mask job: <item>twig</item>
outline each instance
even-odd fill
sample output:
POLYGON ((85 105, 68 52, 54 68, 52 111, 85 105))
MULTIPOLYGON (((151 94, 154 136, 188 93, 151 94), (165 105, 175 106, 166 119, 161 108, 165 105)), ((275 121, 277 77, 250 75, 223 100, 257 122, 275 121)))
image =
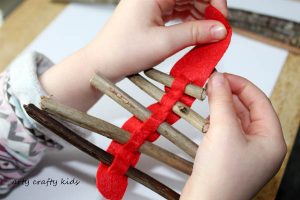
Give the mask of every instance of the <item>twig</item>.
MULTIPOLYGON (((94 75, 90 82, 94 87, 107 95, 117 102, 134 115, 141 120, 144 121, 148 119, 151 113, 151 112, 142 105, 132 98, 119 88, 115 86, 115 85, 105 78, 98 75, 94 75)), ((193 158, 195 157, 198 145, 174 128, 164 121, 158 128, 157 131, 162 135, 173 143, 193 158)))
MULTIPOLYGON (((46 112, 39 109, 32 104, 24 107, 29 116, 59 136, 79 149, 94 158, 106 165, 111 165, 114 158, 114 156, 110 154, 81 137, 69 129, 64 126, 60 123, 49 116, 46 112)), ((180 198, 179 194, 150 176, 131 166, 126 173, 128 177, 140 183, 159 194, 167 199, 172 199, 176 200, 180 198)))
MULTIPOLYGON (((86 114, 77 110, 61 104, 48 97, 42 97, 41 104, 41 108, 46 111, 52 114, 79 126, 100 134, 104 136, 114 140, 122 144, 126 143, 130 139, 130 134, 126 131, 107 122, 92 116, 86 114)), ((162 148, 147 141, 140 147, 139 151, 170 166, 186 174, 190 175, 192 171, 193 163, 190 162, 162 148)))
MULTIPOLYGON (((190 123, 196 128, 202 132, 204 132, 204 125, 207 124, 205 119, 186 105, 180 102, 177 102, 173 107, 173 111, 178 115, 190 123)), ((160 89, 147 80, 139 74, 135 74, 135 75, 128 76, 128 80, 129 79, 140 88, 152 97, 158 101, 160 101, 162 97, 163 97, 165 93, 160 89)))
MULTIPOLYGON (((171 76, 155 69, 150 69, 143 72, 148 77, 168 87, 171 87, 172 84, 174 80, 175 79, 171 76)), ((185 89, 185 92, 186 94, 191 96, 202 101, 203 100, 206 98, 206 91, 205 89, 200 87, 193 84, 188 84, 185 89)))

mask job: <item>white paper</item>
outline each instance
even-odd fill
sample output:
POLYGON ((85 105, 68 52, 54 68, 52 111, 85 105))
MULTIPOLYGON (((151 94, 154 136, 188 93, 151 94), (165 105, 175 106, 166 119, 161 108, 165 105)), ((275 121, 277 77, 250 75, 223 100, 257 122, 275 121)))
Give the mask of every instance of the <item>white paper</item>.
MULTIPOLYGON (((59 200, 70 199, 102 199, 95 186, 95 176, 98 163, 93 159, 73 147, 59 152, 52 152, 48 153, 41 163, 28 179, 31 183, 29 186, 21 185, 13 191, 7 198, 8 200, 21 199, 25 200, 40 199, 48 200, 53 199, 59 200), (50 179, 61 181, 61 178, 70 180, 74 177, 81 182, 77 186, 71 185, 61 185, 60 181, 56 187, 52 186, 33 185, 33 181, 50 179)), ((70 4, 48 27, 25 51, 35 50, 43 53, 56 62, 82 47, 95 36, 97 32, 104 24, 111 14, 114 8, 113 6, 95 6, 75 4, 70 4)), ((218 70, 238 74, 247 78, 253 82, 258 86, 268 95, 270 95, 287 55, 286 51, 263 44, 235 34, 234 33, 230 47, 218 66, 218 70)), ((136 167, 166 184, 179 192, 181 191, 187 178, 188 177, 167 167, 159 162, 145 156, 143 156, 136 167)), ((91 114, 120 126, 127 118, 131 116, 127 111, 107 97, 103 97, 90 111, 91 114)), ((162 199, 161 197, 143 186, 130 180, 129 185, 124 199, 136 200, 145 199, 162 199)), ((128 81, 125 80, 117 84, 123 89, 146 106, 155 101, 128 81)), ((201 134, 188 124, 182 120, 174 125, 191 138, 197 142, 201 141, 201 134)), ((189 49, 186 49, 169 58, 158 66, 156 67, 163 71, 168 72, 175 62, 185 54, 189 49)), ((184 156, 185 155, 172 144, 161 137, 156 143, 164 147, 177 154, 184 156)), ((198 111, 204 116, 208 116, 207 102, 201 103, 196 102, 193 108, 198 111)), ((95 140, 100 147, 105 149, 108 145, 110 141, 98 135, 95 140)))

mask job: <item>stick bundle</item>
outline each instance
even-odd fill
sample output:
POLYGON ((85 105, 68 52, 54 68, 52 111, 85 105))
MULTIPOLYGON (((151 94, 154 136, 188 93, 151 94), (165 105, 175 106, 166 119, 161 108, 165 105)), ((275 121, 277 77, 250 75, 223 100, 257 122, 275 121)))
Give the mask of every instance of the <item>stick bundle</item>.
MULTIPOLYGON (((51 117, 52 115, 60 119, 74 124, 99 134, 123 144, 127 143, 131 136, 128 132, 105 121, 59 103, 48 97, 42 97, 41 102, 42 111, 33 105, 25 106, 25 109, 31 117, 61 137, 65 140, 94 158, 107 165, 111 165, 114 157, 78 135, 51 117)), ((92 86, 110 97, 142 121, 147 120, 151 114, 150 111, 119 88, 105 78, 96 74, 90 81, 92 86)), ((188 175, 192 173, 193 162, 187 160, 172 153, 161 147, 146 141, 143 145, 140 146, 139 151, 188 175)), ((191 157, 195 157, 198 145, 182 133, 164 121, 158 128, 157 131, 159 133, 181 149, 191 157)), ((167 199, 179 199, 179 195, 171 189, 156 180, 131 166, 126 173, 127 176, 153 190, 167 199)), ((203 117, 181 102, 177 102, 172 108, 173 112, 191 124, 197 129, 202 132, 206 132, 209 124, 203 117)), ((159 102, 166 93, 138 74, 128 77, 127 78, 152 97, 159 102)), ((144 71, 147 76, 159 82, 168 87, 172 85, 174 78, 155 69, 144 71)), ((188 84, 185 89, 184 93, 200 100, 204 100, 206 96, 205 89, 192 84, 188 84)))
MULTIPOLYGON (((40 110, 36 107, 31 104, 24 107, 26 111, 31 117, 44 126, 68 142, 87 154, 103 163, 108 166, 112 164, 114 156, 110 154, 81 137, 54 119, 49 116, 45 111, 40 110)), ((179 194, 150 176, 131 166, 126 173, 128 177, 140 183, 159 194, 167 199, 171 199, 176 200, 180 198, 179 194)))
MULTIPOLYGON (((110 97, 130 112, 134 115, 139 119, 143 121, 147 120, 152 113, 146 108, 123 91, 108 80, 106 78, 96 75, 91 79, 91 83, 94 87, 110 97)), ((198 146, 191 140, 183 134, 168 124, 169 123, 163 122, 157 130, 158 132, 177 146, 193 158, 195 157, 198 146)))
MULTIPOLYGON (((126 143, 130 138, 130 134, 126 131, 111 124, 105 121, 92 116, 88 115, 77 110, 66 106, 59 103, 47 97, 43 97, 41 101, 41 105, 42 109, 56 116, 61 118, 62 120, 66 120, 81 127, 85 128, 89 130, 100 134, 106 137, 114 140, 122 144, 126 143)), ((182 158, 156 145, 146 141, 140 148, 140 152, 145 154, 170 166, 186 174, 191 175, 193 163, 182 158)))

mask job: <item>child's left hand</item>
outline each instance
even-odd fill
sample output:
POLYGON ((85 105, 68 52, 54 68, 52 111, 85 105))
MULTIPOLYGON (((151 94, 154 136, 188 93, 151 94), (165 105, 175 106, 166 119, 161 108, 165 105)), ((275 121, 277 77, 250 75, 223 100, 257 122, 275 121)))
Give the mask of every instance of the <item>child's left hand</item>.
MULTIPOLYGON (((226 35, 226 29, 220 22, 212 20, 202 20, 205 9, 208 4, 201 1, 189 0, 122 0, 118 6, 113 15, 103 29, 91 43, 86 48, 86 54, 95 70, 97 72, 104 75, 112 80, 118 80, 128 75, 133 74, 154 66, 173 54, 186 47, 198 44, 213 42, 223 39, 226 35), (184 22, 176 25, 165 26, 166 21, 179 18, 184 22)), ((210 2, 225 14, 227 13, 226 0, 214 0, 210 2)))
MULTIPOLYGON (((117 7, 112 17, 95 38, 88 45, 45 72, 40 78, 42 84, 47 93, 53 95, 54 98, 62 103, 84 111, 88 110, 100 97, 99 93, 91 88, 89 82, 90 79, 96 72, 115 82, 128 75, 136 73, 154 66, 173 54, 186 47, 198 44, 218 41, 226 36, 226 29, 220 22, 212 20, 201 20, 205 9, 209 3, 205 3, 199 0, 122 0, 117 7), (176 25, 169 26, 165 26, 166 21, 180 17, 184 21, 176 25)), ((225 14, 227 13, 226 0, 211 0, 210 3, 225 14)))

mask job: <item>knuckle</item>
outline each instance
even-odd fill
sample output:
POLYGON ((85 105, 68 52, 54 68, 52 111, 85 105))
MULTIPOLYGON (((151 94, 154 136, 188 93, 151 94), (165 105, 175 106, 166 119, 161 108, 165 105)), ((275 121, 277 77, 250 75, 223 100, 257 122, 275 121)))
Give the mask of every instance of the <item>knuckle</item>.
POLYGON ((283 141, 281 147, 281 156, 284 158, 287 153, 288 149, 286 144, 285 141, 283 141))
POLYGON ((214 99, 215 99, 215 104, 218 105, 222 106, 230 104, 232 104, 232 100, 233 102, 232 98, 227 95, 223 95, 219 94, 220 95, 216 95, 214 99))
POLYGON ((272 159, 280 163, 282 162, 285 157, 287 153, 287 146, 285 142, 284 141, 284 140, 280 142, 275 145, 272 151, 271 155, 272 159))
POLYGON ((201 38, 202 36, 201 32, 197 23, 192 23, 191 26, 190 32, 193 43, 199 43, 201 42, 201 38))

